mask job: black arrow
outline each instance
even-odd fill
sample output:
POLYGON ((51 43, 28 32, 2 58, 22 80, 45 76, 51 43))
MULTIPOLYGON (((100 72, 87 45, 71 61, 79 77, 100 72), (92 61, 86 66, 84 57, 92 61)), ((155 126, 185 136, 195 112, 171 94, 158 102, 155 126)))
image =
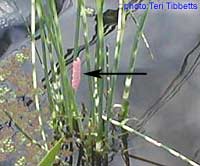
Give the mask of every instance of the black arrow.
POLYGON ((100 72, 103 70, 101 69, 97 70, 96 70, 85 73, 83 74, 90 76, 97 77, 98 78, 102 78, 101 75, 147 75, 147 73, 141 72, 128 73, 124 72, 120 73, 106 73, 100 72))

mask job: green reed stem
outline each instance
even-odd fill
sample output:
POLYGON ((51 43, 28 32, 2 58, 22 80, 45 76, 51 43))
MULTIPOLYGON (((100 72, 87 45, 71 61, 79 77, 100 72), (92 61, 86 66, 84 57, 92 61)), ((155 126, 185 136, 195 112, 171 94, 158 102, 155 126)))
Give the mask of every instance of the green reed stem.
MULTIPOLYGON (((132 48, 129 66, 128 71, 129 72, 131 73, 134 72, 135 67, 136 59, 138 52, 140 42, 140 38, 141 38, 144 27, 147 17, 149 9, 149 5, 148 8, 143 15, 140 20, 139 25, 137 29, 132 48)), ((128 109, 127 105, 130 93, 130 92, 133 76, 128 75, 130 76, 126 76, 125 83, 125 87, 124 89, 122 99, 123 97, 123 104, 122 108, 124 111, 122 113, 122 119, 125 119, 127 117, 128 113, 128 109)))
POLYGON ((76 23, 76 29, 75 33, 74 48, 74 53, 73 57, 77 57, 78 56, 78 52, 79 40, 80 26, 80 21, 81 17, 80 19, 81 15, 81 1, 79 0, 77 4, 77 8, 76 23))
MULTIPOLYGON (((153 60, 154 58, 154 56, 152 51, 150 47, 150 45, 145 34, 144 33, 143 31, 141 37, 142 35, 142 39, 145 45, 148 50, 149 54, 150 55, 153 60)), ((134 15, 134 13, 132 12, 130 12, 130 15, 133 21, 137 26, 138 28, 139 24, 138 21, 134 15)))
POLYGON ((35 0, 32 0, 31 3, 31 14, 32 12, 31 17, 31 44, 32 50, 31 48, 32 58, 32 72, 33 84, 33 88, 35 91, 35 99, 36 109, 39 113, 39 118, 38 116, 39 123, 41 127, 41 131, 42 137, 45 143, 45 149, 48 150, 48 148, 46 140, 46 136, 44 130, 42 116, 41 112, 42 110, 40 109, 39 100, 37 89, 37 82, 36 65, 36 60, 35 43, 35 37, 34 39, 35 33, 35 10, 36 12, 35 8, 36 4, 35 5, 35 0))
MULTIPOLYGON (((38 6, 37 8, 40 19, 40 27, 42 40, 43 56, 43 60, 45 64, 45 68, 44 71, 45 73, 48 97, 50 101, 50 108, 52 115, 54 127, 57 127, 56 123, 60 123, 62 129, 62 124, 58 121, 56 122, 57 117, 62 114, 66 114, 67 116, 66 122, 68 123, 70 134, 75 130, 80 130, 82 127, 80 123, 80 115, 79 115, 75 99, 75 95, 72 88, 67 75, 67 69, 65 65, 64 54, 62 43, 62 39, 59 24, 58 18, 56 10, 54 1, 47 1, 47 9, 44 8, 40 0, 38 0, 38 6), (60 69, 60 73, 59 78, 57 75, 56 66, 53 55, 54 51, 56 53, 59 64, 60 69), (49 80, 48 75, 48 64, 50 60, 50 64, 52 72, 52 80, 49 80), (52 81, 53 85, 50 84, 50 81, 52 81)), ((75 41, 75 45, 78 45, 78 41, 75 41)))
MULTIPOLYGON (((50 55, 51 57, 52 52, 48 52, 47 48, 45 44, 46 43, 47 43, 47 38, 46 40, 47 35, 45 35, 45 31, 44 18, 45 17, 44 13, 41 8, 42 5, 40 1, 37 1, 36 4, 37 12, 39 19, 41 23, 39 24, 41 39, 41 41, 45 41, 45 42, 41 42, 42 44, 42 48, 43 56, 42 56, 44 69, 45 79, 46 77, 45 82, 45 84, 47 88, 47 93, 50 106, 50 110, 52 114, 53 115, 57 114, 54 111, 54 105, 52 96, 53 96, 51 89, 48 73, 48 67, 47 60, 48 62, 47 56, 50 55)), ((53 117, 53 121, 55 121, 55 117, 53 117)), ((53 125, 55 129, 55 124, 53 124, 53 125)))
MULTIPOLYGON (((86 48, 85 49, 85 53, 86 61, 87 71, 90 71, 91 69, 91 56, 89 50, 89 44, 88 29, 88 25, 86 15, 85 8, 85 4, 84 0, 78 0, 78 3, 82 4, 81 5, 81 20, 83 27, 83 32, 84 40, 86 48)), ((90 111, 91 109, 90 113, 91 115, 91 112, 94 112, 92 108, 94 108, 93 91, 93 81, 91 77, 87 77, 88 81, 89 90, 90 104, 91 102, 90 107, 90 111)))
MULTIPOLYGON (((123 9, 123 4, 126 3, 126 0, 119 0, 119 6, 118 19, 117 32, 116 43, 114 55, 114 66, 112 70, 112 72, 117 72, 119 68, 120 59, 121 55, 121 50, 123 43, 124 32, 125 30, 126 16, 125 11, 123 9)), ((117 76, 112 76, 110 89, 109 90, 109 100, 107 108, 107 116, 110 117, 112 116, 110 110, 111 112, 113 97, 114 97, 114 93, 116 86, 117 76)))
MULTIPOLYGON (((95 59, 97 68, 105 69, 104 68, 105 60, 104 43, 104 34, 103 17, 103 12, 104 0, 96 0, 97 16, 97 40, 97 47, 96 54, 97 52, 95 59)), ((99 139, 100 137, 100 140, 103 135, 103 130, 104 130, 102 118, 103 108, 103 102, 104 84, 104 80, 98 80, 98 82, 95 78, 96 81, 95 81, 97 88, 97 95, 95 100, 95 104, 97 112, 98 117, 99 131, 99 139)))

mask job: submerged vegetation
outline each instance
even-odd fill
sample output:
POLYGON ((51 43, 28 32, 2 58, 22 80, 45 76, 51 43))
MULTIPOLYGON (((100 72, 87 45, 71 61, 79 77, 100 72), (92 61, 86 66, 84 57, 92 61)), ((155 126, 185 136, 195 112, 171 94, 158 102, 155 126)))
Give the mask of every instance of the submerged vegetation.
POLYGON ((54 1, 46 1, 46 6, 39 0, 32 0, 32 10, 30 35, 32 50, 26 48, 20 53, 1 64, 0 73, 0 77, 1 85, 8 82, 12 84, 13 90, 6 86, 0 86, 0 119, 0 132, 4 132, 0 137, 1 142, 0 147, 0 162, 8 159, 10 154, 15 153, 15 157, 8 160, 14 160, 15 166, 32 165, 48 166, 52 165, 56 166, 69 165, 86 166, 90 165, 99 166, 105 166, 110 165, 115 155, 120 154, 126 166, 131 165, 130 158, 132 158, 153 164, 158 166, 163 164, 131 154, 128 139, 129 135, 133 134, 158 147, 162 148, 172 155, 193 166, 200 166, 198 164, 178 152, 159 142, 141 132, 142 126, 146 121, 145 116, 143 122, 129 115, 130 110, 129 101, 133 79, 133 76, 126 76, 122 86, 123 92, 121 98, 121 103, 114 103, 115 93, 117 80, 117 76, 107 76, 103 79, 99 79, 82 75, 82 79, 87 79, 88 83, 88 88, 89 104, 82 103, 81 106, 77 100, 78 90, 78 81, 80 81, 80 59, 81 53, 85 57, 85 61, 84 65, 88 72, 97 69, 101 69, 107 72, 118 72, 120 63, 127 18, 130 17, 136 25, 136 32, 133 36, 133 41, 129 59, 128 72, 134 72, 137 57, 139 49, 140 42, 144 42, 151 56, 153 56, 143 30, 144 30, 149 10, 145 10, 137 19, 132 12, 124 11, 123 4, 129 2, 126 0, 119 0, 119 5, 118 9, 104 12, 104 0, 96 0, 96 11, 95 18, 97 25, 95 29, 96 33, 90 41, 89 38, 89 29, 87 17, 89 9, 85 5, 85 0, 77 0, 77 7, 76 28, 74 38, 74 49, 68 49, 66 54, 63 48, 62 37, 62 33, 60 29, 57 6, 54 1), (105 41, 105 37, 115 29, 117 29, 114 55, 110 55, 109 47, 105 41), (24 62, 32 60, 32 75, 27 74, 21 70, 21 66, 24 62), (42 81, 38 79, 38 73, 36 65, 36 56, 40 57, 44 78, 42 81), (41 53, 36 52, 35 38, 36 34, 35 30, 39 30, 42 48, 41 53), (71 73, 67 65, 74 61, 79 62, 77 71, 73 72, 72 85, 71 82, 71 73), (136 126, 129 127, 129 122, 133 119, 139 121, 136 126), (95 44, 95 56, 90 51, 90 47, 95 44), (48 101, 44 104, 43 98, 45 93, 48 101), (80 40, 83 36, 84 42, 82 46, 80 40), (119 113, 115 115, 115 109, 119 109, 119 113), (35 20, 39 20, 37 24, 35 20))

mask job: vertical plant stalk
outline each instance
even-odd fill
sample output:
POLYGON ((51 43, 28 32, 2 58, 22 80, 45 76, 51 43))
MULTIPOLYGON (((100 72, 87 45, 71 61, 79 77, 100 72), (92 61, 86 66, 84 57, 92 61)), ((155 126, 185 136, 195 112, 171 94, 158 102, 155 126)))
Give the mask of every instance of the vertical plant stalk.
POLYGON ((42 2, 40 1, 36 1, 36 8, 38 17, 40 21, 39 22, 39 29, 41 38, 42 52, 42 60, 43 68, 45 76, 45 85, 47 88, 47 92, 49 104, 49 108, 51 113, 52 121, 52 125, 55 133, 58 133, 58 126, 56 116, 59 111, 58 102, 54 98, 59 95, 56 91, 55 84, 57 84, 55 71, 56 69, 53 56, 53 45, 51 40, 50 39, 51 36, 46 34, 48 33, 47 32, 46 27, 47 27, 52 31, 50 24, 48 20, 45 20, 45 18, 47 18, 43 9, 42 2), (52 72, 52 80, 50 81, 54 81, 53 85, 50 85, 50 82, 48 72, 48 63, 50 59, 50 64, 52 72), (45 21, 47 21, 46 25, 45 22, 45 21))
MULTIPOLYGON (((43 59, 45 66, 44 71, 48 94, 48 98, 52 103, 52 105, 50 101, 50 109, 52 113, 52 117, 55 121, 53 127, 54 131, 56 132, 55 139, 58 139, 64 135, 65 138, 72 137, 76 133, 82 141, 82 134, 83 128, 79 112, 77 106, 75 98, 75 94, 70 83, 70 81, 66 71, 68 70, 65 65, 64 54, 62 43, 62 38, 60 29, 59 24, 58 16, 56 10, 54 1, 47 1, 47 8, 45 8, 42 2, 38 0, 37 6, 40 23, 41 38, 43 55, 43 59), (59 67, 60 72, 57 77, 56 64, 54 63, 54 59, 53 52, 57 56, 59 67), (49 80, 48 67, 49 62, 52 72, 52 80, 49 80), (59 85, 55 88, 54 85, 59 85), (56 83, 52 83, 52 81, 56 83)), ((80 67, 81 63, 79 59, 77 64, 79 68, 79 73, 78 81, 80 81, 80 67)), ((71 153, 73 153, 73 142, 69 143, 71 153)), ((73 154, 70 157, 70 163, 73 163, 73 154)), ((75 85, 77 89, 78 84, 76 79, 75 85)), ((75 45, 78 45, 78 41, 75 40, 75 45)), ((76 35, 76 40, 80 37, 76 35)))
MULTIPOLYGON (((83 0, 77 0, 77 1, 81 6, 81 14, 80 12, 81 17, 81 21, 83 28, 83 34, 85 45, 86 67, 89 72, 91 69, 91 56, 89 50, 89 45, 90 47, 88 33, 88 26, 85 8, 85 1, 83 0)), ((83 143, 83 144, 84 145, 80 147, 79 155, 79 159, 81 156, 85 156, 85 161, 83 160, 82 161, 84 164, 85 162, 89 164, 90 162, 91 164, 94 162, 93 159, 93 152, 94 146, 93 137, 90 133, 94 131, 89 131, 88 136, 87 143, 83 143), (88 147, 86 144, 90 144, 89 145, 88 147)), ((88 119, 87 120, 87 125, 90 129, 93 128, 94 125, 96 120, 95 117, 95 104, 94 106, 95 101, 95 97, 93 97, 94 91, 93 92, 94 87, 94 83, 91 77, 87 77, 88 81, 89 94, 90 100, 90 107, 89 105, 90 110, 88 115, 89 115, 88 119)))
MULTIPOLYGON (((140 41, 146 20, 149 9, 149 5, 147 9, 141 18, 138 26, 137 27, 136 25, 137 29, 134 41, 133 42, 132 51, 131 53, 129 67, 128 72, 132 73, 133 72, 134 72, 135 67, 136 59, 138 52, 140 41)), ((129 110, 129 99, 131 87, 133 76, 129 76, 131 75, 127 76, 126 75, 125 81, 125 85, 122 98, 122 111, 120 114, 119 120, 122 121, 128 118, 129 110)), ((123 154, 125 161, 126 165, 129 166, 130 164, 128 151, 124 151, 127 149, 128 149, 128 144, 127 137, 128 139, 128 134, 122 136, 123 152, 124 150, 123 154)), ((122 133, 126 132, 126 131, 122 129, 122 133)))
MULTIPOLYGON (((118 19, 117 32, 116 43, 114 55, 114 69, 113 67, 112 72, 117 72, 119 68, 119 64, 121 55, 121 50, 123 42, 124 33, 126 20, 126 15, 123 9, 123 4, 126 3, 126 0, 119 0, 119 6, 118 19)), ((115 76, 112 76, 110 89, 109 90, 109 100, 107 108, 107 116, 110 117, 111 117, 111 112, 110 112, 112 109, 112 104, 113 98, 115 91, 116 85, 117 75, 113 75, 115 76)))
POLYGON ((60 30, 58 18, 55 6, 54 1, 51 1, 49 2, 50 6, 50 10, 53 14, 53 20, 52 25, 55 33, 54 36, 52 33, 52 37, 53 36, 55 37, 54 44, 55 49, 59 64, 61 73, 60 71, 61 80, 60 78, 61 89, 63 97, 64 112, 66 112, 68 116, 68 118, 67 120, 69 125, 69 129, 70 133, 72 133, 74 129, 74 123, 73 125, 74 117, 74 116, 77 112, 77 108, 75 102, 75 98, 72 90, 71 85, 67 76, 65 63, 64 58, 64 54, 62 45, 62 41, 61 32, 60 30))
POLYGON ((36 7, 35 9, 36 5, 35 0, 32 0, 31 3, 31 45, 32 61, 32 68, 33 66, 32 72, 33 84, 33 88, 35 91, 35 99, 36 109, 39 113, 39 118, 38 116, 39 123, 41 127, 41 132, 43 140, 45 144, 45 149, 48 150, 47 142, 46 137, 44 130, 42 116, 40 107, 39 103, 39 99, 37 89, 37 82, 36 65, 36 60, 35 43, 35 37, 34 39, 35 33, 35 19, 36 7))
MULTIPOLYGON (((109 105, 111 104, 109 100, 111 96, 110 97, 110 92, 112 88, 110 87, 112 87, 111 84, 111 78, 108 74, 106 77, 106 92, 105 96, 106 104, 105 102, 106 106, 105 111, 107 115, 107 117, 110 117, 111 115, 111 110, 109 110, 109 105)), ((106 59, 105 57, 106 65, 106 72, 109 73, 110 71, 110 63, 109 59, 110 61, 109 57, 110 55, 109 51, 109 47, 107 44, 106 49, 106 59)), ((109 128, 109 123, 107 122, 105 122, 105 129, 106 137, 108 136, 109 128)))
MULTIPOLYGON (((142 34, 142 39, 148 51, 150 56, 151 56, 152 59, 154 59, 154 55, 152 51, 149 43, 145 34, 144 33, 143 31, 142 34)), ((135 16, 133 12, 130 12, 130 15, 133 21, 137 26, 138 27, 139 26, 138 21, 135 16)))
MULTIPOLYGON (((136 27, 138 27, 137 30, 133 44, 131 54, 130 60, 129 67, 128 71, 130 72, 134 72, 135 67, 136 59, 138 52, 138 50, 140 42, 140 38, 141 38, 144 27, 146 20, 149 9, 149 6, 148 8, 143 15, 140 21, 139 26, 136 27)), ((125 87, 123 93, 123 100, 124 102, 128 101, 130 93, 131 85, 133 77, 133 76, 130 75, 126 77, 125 82, 125 87)))
MULTIPOLYGON (((85 8, 85 4, 84 0, 78 0, 78 3, 82 4, 81 5, 81 20, 83 27, 83 33, 85 45, 85 53, 86 61, 87 71, 90 71, 91 69, 91 62, 90 60, 91 58, 89 50, 89 42, 88 31, 88 27, 86 15, 85 8)), ((92 108, 94 108, 94 98, 92 97, 93 93, 93 81, 91 77, 87 77, 88 81, 89 90, 90 102, 90 116, 91 116, 93 112, 94 112, 92 108)))
MULTIPOLYGON (((107 113, 107 116, 111 114, 110 113, 111 111, 107 109, 108 104, 109 105, 108 101, 109 103, 109 91, 111 86, 110 85, 110 80, 111 82, 110 78, 111 80, 110 76, 107 76, 106 79, 106 83, 105 102, 106 107, 105 111, 106 110, 105 112, 107 113)), ((106 56, 105 60, 106 68, 106 72, 109 73, 109 66, 110 68, 109 61, 109 48, 107 44, 106 47, 106 52, 105 56, 106 56)), ((104 121, 105 135, 105 139, 109 138, 109 125, 108 121, 106 121, 105 123, 104 121)), ((108 156, 109 152, 107 149, 106 152, 104 161, 104 165, 107 166, 108 166, 109 162, 109 158, 108 156)), ((109 143, 109 139, 108 139, 107 143, 106 141, 104 141, 104 145, 107 146, 109 146, 110 142, 109 143)))
POLYGON ((79 40, 80 24, 81 14, 81 1, 79 0, 77 0, 77 8, 76 23, 75 37, 74 44, 74 50, 73 59, 78 56, 78 52, 79 40))
MULTIPOLYGON (((28 24, 27 19, 23 16, 22 11, 18 6, 16 0, 12 0, 12 1, 14 4, 19 13, 19 14, 25 25, 27 30, 28 36, 29 37, 31 38, 31 26, 32 25, 28 24)), ((40 57, 37 47, 34 49, 36 49, 36 53, 38 58, 41 65, 43 66, 41 57, 40 57)), ((36 36, 35 38, 37 38, 36 36)))
POLYGON ((58 15, 57 16, 55 5, 53 1, 50 1, 51 10, 52 10, 54 17, 54 21, 52 22, 55 30, 55 35, 51 35, 57 38, 54 40, 55 46, 56 55, 57 55, 60 68, 60 72, 61 80, 60 80, 63 98, 64 108, 64 113, 68 116, 67 120, 69 128, 69 135, 72 135, 75 131, 82 139, 83 133, 83 125, 80 116, 80 112, 78 112, 78 109, 75 97, 75 93, 73 91, 71 84, 69 83, 69 79, 67 75, 64 57, 64 53, 62 45, 62 40, 61 31, 59 26, 58 15))
MULTIPOLYGON (((94 143, 93 159, 95 160, 95 165, 101 165, 106 157, 107 156, 101 152, 105 152, 105 148, 103 140, 105 136, 105 130, 104 123, 101 117, 102 117, 104 106, 104 80, 100 80, 96 78, 94 78, 94 92, 93 96, 95 100, 94 115, 93 117, 95 121, 94 126, 97 134, 96 139, 95 137, 93 141, 94 143)), ((104 0, 95 0, 96 4, 97 14, 97 40, 95 56, 95 68, 98 69, 102 69, 104 70, 105 61, 104 42, 104 31, 103 18, 103 14, 104 0)))
MULTIPOLYGON (((100 69, 104 69, 105 60, 104 43, 104 35, 103 18, 103 12, 104 0, 96 0, 97 16, 97 46, 96 55, 95 59, 97 68, 100 69)), ((99 80, 95 79, 95 83, 97 86, 97 93, 95 101, 95 104, 97 112, 98 120, 97 125, 98 123, 98 137, 99 141, 102 139, 104 132, 102 116, 103 110, 103 102, 104 84, 104 80, 99 80)))
MULTIPOLYGON (((118 18, 117 29, 116 43, 115 47, 114 58, 114 66, 111 70, 113 71, 111 72, 117 72, 119 67, 120 58, 121 54, 121 50, 123 41, 126 18, 126 15, 123 9, 123 5, 125 2, 125 0, 119 0, 118 18)), ((117 76, 113 76, 111 77, 110 78, 110 83, 109 87, 107 84, 108 92, 108 101, 106 103, 106 112, 108 118, 112 117, 112 113, 111 112, 112 108, 112 104, 115 90, 116 86, 116 84, 117 76)), ((108 137, 109 120, 108 122, 107 120, 105 127, 106 125, 106 136, 108 137)), ((108 85, 108 80, 107 83, 108 85)))

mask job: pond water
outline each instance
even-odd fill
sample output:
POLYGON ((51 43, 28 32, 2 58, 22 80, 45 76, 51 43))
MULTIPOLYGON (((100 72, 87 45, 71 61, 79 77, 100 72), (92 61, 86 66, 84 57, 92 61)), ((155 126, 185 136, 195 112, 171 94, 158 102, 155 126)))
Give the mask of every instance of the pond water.
MULTIPOLYGON (((136 65, 136 70, 140 71, 147 72, 147 76, 139 76, 134 78, 130 104, 131 106, 131 116, 141 117, 149 121, 143 126, 148 135, 172 147, 192 159, 194 159, 195 153, 199 150, 200 146, 199 142, 200 138, 199 129, 200 131, 200 120, 199 122, 200 113, 199 109, 200 105, 200 70, 198 67, 199 60, 200 46, 189 56, 186 64, 184 61, 188 52, 193 49, 200 40, 200 22, 198 21, 200 16, 200 10, 194 11, 164 11, 151 11, 144 31, 154 55, 153 60, 151 57, 143 42, 142 41, 136 65), (167 102, 168 98, 162 99, 155 105, 151 107, 165 91, 167 88, 173 90, 173 88, 168 88, 170 84, 178 87, 178 93, 167 102), (179 86, 181 81, 190 71, 190 67, 197 63, 196 69, 180 88, 179 86), (156 111, 151 118, 142 115, 147 111, 152 112, 156 111), (184 63, 186 66, 182 73, 178 75, 184 63)), ((132 153, 170 166, 188 166, 186 164, 162 150, 138 138, 131 136, 129 140, 132 153)), ((73 43, 75 28, 75 21, 76 17, 75 2, 63 12, 60 17, 61 29, 63 33, 63 44, 65 49, 73 47, 73 43)), ((124 46, 122 52, 122 57, 120 65, 120 71, 126 71, 131 47, 135 32, 136 27, 129 17, 127 24, 127 28, 125 32, 124 46)), ((24 43, 24 35, 27 36, 26 32, 21 29, 15 32, 22 38, 16 41, 19 37, 12 33, 13 41, 8 50, 9 54, 14 49, 18 49, 23 45, 28 46, 27 41, 24 43)), ((86 79, 85 76, 82 80, 81 86, 77 93, 79 102, 87 103, 85 94, 88 92, 86 79)), ((106 36, 106 44, 108 44, 110 49, 110 55, 113 55, 116 33, 116 31, 106 36)), ((115 101, 120 103, 122 93, 124 77, 119 77, 115 101)), ((118 0, 106 1, 105 10, 110 9, 116 9, 118 5, 118 0)), ((95 32, 95 23, 93 17, 88 17, 91 37, 95 32)), ((131 164, 134 166, 150 166, 152 165, 132 159, 131 164)), ((31 71, 30 62, 26 62, 22 67, 26 74, 31 71)), ((28 10, 24 6, 23 0, 17 2, 27 17, 28 10)), ((122 165, 120 156, 113 161, 114 166, 122 165)), ((94 8, 95 5, 93 0, 87 0, 87 6, 94 8)), ((38 61, 38 71, 41 79, 43 75, 40 71, 41 66, 38 61)), ((7 166, 6 161, 2 162, 0 157, 0 165, 7 166)), ((200 162, 200 157, 197 153, 195 161, 200 162)), ((192 1, 198 3, 200 8, 200 2, 196 0, 192 1)), ((37 45, 39 50, 41 49, 38 41, 37 45)), ((6 52, 3 56, 8 55, 6 52)), ((0 19, 1 17, 1 9, 0 11, 0 19)), ((95 50, 92 47, 91 51, 95 50)))

